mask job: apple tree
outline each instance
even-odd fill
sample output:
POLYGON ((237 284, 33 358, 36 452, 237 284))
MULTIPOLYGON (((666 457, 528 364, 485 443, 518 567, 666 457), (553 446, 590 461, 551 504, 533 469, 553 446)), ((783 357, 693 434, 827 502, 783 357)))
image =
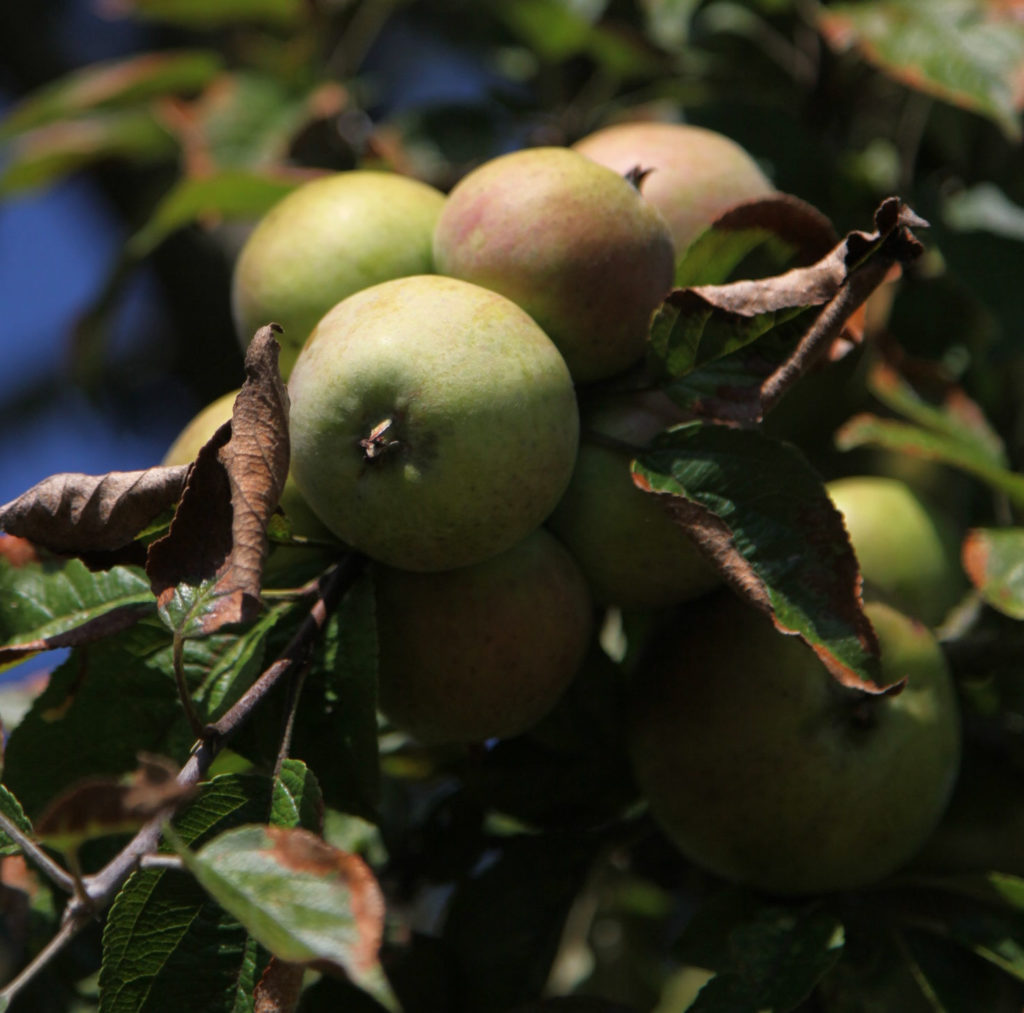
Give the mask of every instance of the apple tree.
POLYGON ((1024 1002, 1024 372, 1018 278, 1024 269, 1024 160, 1021 124, 1024 31, 1016 5, 986 0, 571 2, 132 0, 102 10, 143 30, 148 48, 69 70, 34 4, 4 14, 20 96, 0 121, 0 199, 88 173, 124 215, 126 237, 67 346, 71 380, 102 402, 139 367, 117 354, 116 313, 140 270, 162 281, 173 342, 152 359, 205 406, 150 468, 53 474, 0 507, 0 666, 9 668, 0 805, 0 1009, 113 1013, 318 1011, 700 1013, 1019 1010, 1024 1002), (43 676, 19 677, 19 663, 62 651, 43 676))

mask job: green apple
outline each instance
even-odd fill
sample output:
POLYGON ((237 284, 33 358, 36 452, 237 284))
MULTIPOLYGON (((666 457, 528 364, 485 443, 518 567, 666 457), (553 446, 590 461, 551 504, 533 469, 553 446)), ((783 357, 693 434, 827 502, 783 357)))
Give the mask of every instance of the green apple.
POLYGON ((690 125, 659 122, 628 122, 603 128, 577 141, 572 147, 592 160, 622 174, 637 166, 642 170, 652 170, 643 180, 641 189, 645 198, 661 212, 668 224, 677 253, 682 254, 696 236, 725 211, 740 202, 771 195, 775 190, 755 161, 734 141, 714 131, 690 125))
POLYGON ((420 571, 445 570, 478 562, 516 544, 548 517, 567 485, 576 456, 579 422, 574 389, 566 364, 549 338, 525 312, 502 295, 457 279, 432 275, 393 280, 360 292, 337 305, 320 321, 299 357, 290 379, 292 470, 297 484, 315 512, 339 538, 372 558, 399 568, 420 571))
POLYGON ((671 287, 675 254, 664 219, 625 178, 565 148, 524 149, 493 159, 468 174, 452 190, 439 217, 434 238, 434 258, 437 271, 499 291, 529 312, 561 350, 577 383, 593 381, 621 371, 643 356, 651 314, 671 287))
POLYGON ((926 502, 906 484, 896 479, 877 476, 852 476, 832 481, 826 486, 832 501, 841 512, 865 581, 865 597, 878 597, 930 625, 938 625, 966 591, 966 580, 960 563, 959 540, 953 521, 936 507, 926 502))
POLYGON ((241 250, 234 268, 231 297, 236 329, 244 348, 260 326, 273 321, 282 325, 280 367, 286 378, 302 345, 321 316, 342 299, 355 292, 393 278, 430 272, 432 268, 431 242, 434 227, 445 196, 427 184, 392 173, 375 171, 351 171, 331 174, 302 185, 277 203, 258 223, 241 250))
POLYGON ((630 452, 600 443, 593 435, 607 437, 640 449, 658 433, 681 420, 678 408, 662 393, 615 395, 599 408, 584 414, 579 454, 570 484, 548 523, 577 559, 599 603, 630 609, 656 607, 684 602, 702 594, 721 583, 716 570, 705 560, 685 533, 674 523, 656 496, 636 488, 630 474, 630 452))
MULTIPOLYGON (((170 466, 190 463, 223 423, 230 421, 238 389, 223 395, 206 406, 185 426, 166 453, 161 463, 170 466)), ((292 535, 318 542, 332 542, 337 540, 314 513, 296 486, 293 476, 289 473, 279 503, 280 510, 286 515, 292 535)), ((271 547, 264 575, 270 582, 287 575, 299 566, 324 560, 323 549, 281 545, 271 547)))
POLYGON ((592 606, 587 586, 568 551, 549 533, 539 528, 511 548, 478 564, 440 573, 414 573, 379 565, 373 566, 379 646, 379 695, 381 711, 397 726, 424 743, 460 743, 517 735, 536 724, 557 702, 582 663, 593 628, 592 606))
POLYGON ((727 592, 687 606, 678 617, 679 625, 652 654, 645 676, 638 683, 627 736, 636 779, 665 835, 693 862, 726 878, 774 894, 799 895, 858 888, 877 881, 909 861, 933 831, 945 809, 959 767, 960 729, 956 695, 940 647, 928 628, 879 602, 866 609, 879 637, 885 679, 907 681, 899 694, 873 695, 840 686, 803 641, 780 634, 767 618, 727 592))

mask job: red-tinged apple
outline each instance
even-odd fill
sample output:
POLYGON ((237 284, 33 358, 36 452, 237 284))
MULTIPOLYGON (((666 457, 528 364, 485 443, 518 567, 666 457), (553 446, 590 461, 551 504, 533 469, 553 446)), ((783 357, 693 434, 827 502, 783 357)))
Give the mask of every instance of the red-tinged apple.
POLYGON ((280 364, 282 375, 287 378, 301 346, 321 316, 347 296, 378 283, 398 277, 428 273, 432 270, 432 232, 444 201, 443 194, 423 182, 391 173, 374 171, 351 171, 329 175, 306 183, 278 202, 258 223, 242 249, 235 265, 232 286, 232 307, 238 334, 244 348, 260 326, 273 321, 282 325, 280 364))
POLYGON ((519 734, 536 724, 556 704, 582 662, 593 627, 592 603, 586 584, 571 556, 552 534, 539 528, 510 549, 475 565, 439 573, 414 573, 378 565, 373 567, 379 641, 379 690, 381 711, 397 726, 424 743, 463 743, 519 734))
POLYGON ((675 254, 665 221, 629 180, 568 149, 550 147, 522 150, 493 159, 468 174, 452 190, 439 217, 433 242, 436 270, 500 292, 531 314, 562 352, 576 381, 582 383, 604 378, 625 369, 643 356, 651 315, 671 286, 675 254))
POLYGON ((854 476, 831 481, 827 486, 830 497, 841 512, 865 581, 865 597, 878 597, 930 625, 938 625, 967 590, 966 579, 960 563, 959 540, 954 523, 938 508, 928 503, 906 484, 896 479, 877 476, 854 476))
POLYGON ((732 140, 717 132, 696 126, 661 122, 630 122, 605 127, 577 141, 572 148, 598 163, 622 174, 636 167, 651 171, 643 180, 641 188, 644 197, 661 212, 669 226, 677 254, 682 254, 696 236, 725 211, 741 202, 774 194, 774 188, 751 156, 732 140))
POLYGON ((682 854, 697 864, 728 879, 774 894, 801 895, 860 888, 881 879, 910 860, 936 827, 946 807, 959 767, 960 731, 956 694, 940 647, 927 627, 878 602, 866 608, 878 635, 885 680, 907 680, 900 694, 873 695, 841 686, 802 640, 780 634, 768 619, 726 591, 680 609, 677 629, 668 635, 637 684, 629 728, 629 748, 639 786, 648 799, 654 819, 682 854))
POLYGON ((702 594, 721 583, 716 570, 704 559, 688 536, 674 523, 657 497, 637 488, 630 477, 630 452, 601 442, 603 436, 629 447, 643 448, 656 434, 681 420, 678 408, 662 394, 612 395, 604 405, 583 415, 580 451, 569 487, 547 523, 575 556, 598 602, 630 609, 656 607, 684 602, 702 594))
POLYGON ((543 522, 564 492, 576 457, 579 421, 574 389, 566 364, 549 338, 525 312, 500 294, 459 280, 435 275, 397 279, 360 292, 337 305, 320 321, 298 359, 290 379, 292 471, 299 488, 320 519, 344 542, 387 565, 418 571, 446 570, 480 561, 511 547, 543 522))

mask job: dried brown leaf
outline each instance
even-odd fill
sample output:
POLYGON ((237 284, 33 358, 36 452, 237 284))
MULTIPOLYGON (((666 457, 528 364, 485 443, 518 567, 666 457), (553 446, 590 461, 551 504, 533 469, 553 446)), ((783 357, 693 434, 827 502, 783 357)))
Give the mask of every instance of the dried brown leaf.
POLYGON ((210 633, 226 624, 250 621, 258 612, 262 569, 269 545, 266 529, 283 490, 289 467, 288 395, 278 369, 277 325, 268 325, 257 332, 246 355, 246 379, 234 403, 232 420, 217 431, 195 460, 169 533, 150 547, 146 568, 154 591, 163 603, 180 583, 196 584, 216 578, 217 605, 205 618, 203 630, 210 633))
POLYGON ((178 500, 184 486, 189 466, 171 466, 128 472, 112 472, 101 476, 67 473, 52 476, 35 485, 16 499, 0 507, 0 529, 55 552, 68 555, 85 555, 98 552, 113 552, 128 546, 139 532, 178 500))

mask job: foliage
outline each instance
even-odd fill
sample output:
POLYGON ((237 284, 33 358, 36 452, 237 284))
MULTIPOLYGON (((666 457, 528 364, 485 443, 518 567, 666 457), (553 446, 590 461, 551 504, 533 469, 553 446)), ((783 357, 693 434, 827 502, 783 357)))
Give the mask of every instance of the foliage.
MULTIPOLYGON (((221 363, 204 383, 230 390, 247 378, 230 427, 219 431, 191 466, 107 477, 57 476, 0 510, 0 666, 58 647, 72 650, 7 734, 0 800, 3 1008, 117 1011, 347 1009, 501 1013, 542 994, 592 994, 645 1010, 1014 1010, 1024 1002, 1024 868, 913 866, 859 893, 787 900, 725 885, 682 861, 649 822, 622 755, 622 700, 656 618, 609 610, 582 671, 555 711, 522 737, 466 747, 421 747, 376 714, 377 650, 372 592, 357 554, 327 548, 295 587, 263 577, 268 526, 293 541, 274 513, 288 472, 286 406, 271 329, 264 329, 246 354, 197 350, 182 332, 178 356, 221 363), (79 945, 102 919, 100 953, 79 945)), ((739 594, 813 647, 844 686, 878 693, 877 643, 861 609, 857 566, 822 479, 867 470, 896 474, 943 498, 960 528, 971 593, 939 631, 959 684, 967 749, 998 755, 1021 802, 1024 504, 1019 278, 1024 269, 1024 175, 1020 148, 1024 35, 1019 4, 990 0, 865 0, 825 5, 788 0, 536 0, 502 3, 252 0, 127 0, 107 7, 159 36, 160 48, 56 76, 21 99, 0 123, 0 195, 12 197, 82 171, 132 183, 131 231, 71 344, 75 377, 94 389, 109 381, 111 318, 137 269, 176 242, 230 259, 233 222, 251 223, 294 186, 324 170, 384 166, 448 189, 469 167, 514 145, 570 142, 616 117, 681 118, 728 133, 759 158, 784 194, 727 213, 676 258, 676 286, 655 315, 645 367, 580 395, 656 386, 689 418, 632 457, 633 482, 661 500, 739 594), (472 89, 400 102, 386 73, 406 31, 464 67, 472 89)))

